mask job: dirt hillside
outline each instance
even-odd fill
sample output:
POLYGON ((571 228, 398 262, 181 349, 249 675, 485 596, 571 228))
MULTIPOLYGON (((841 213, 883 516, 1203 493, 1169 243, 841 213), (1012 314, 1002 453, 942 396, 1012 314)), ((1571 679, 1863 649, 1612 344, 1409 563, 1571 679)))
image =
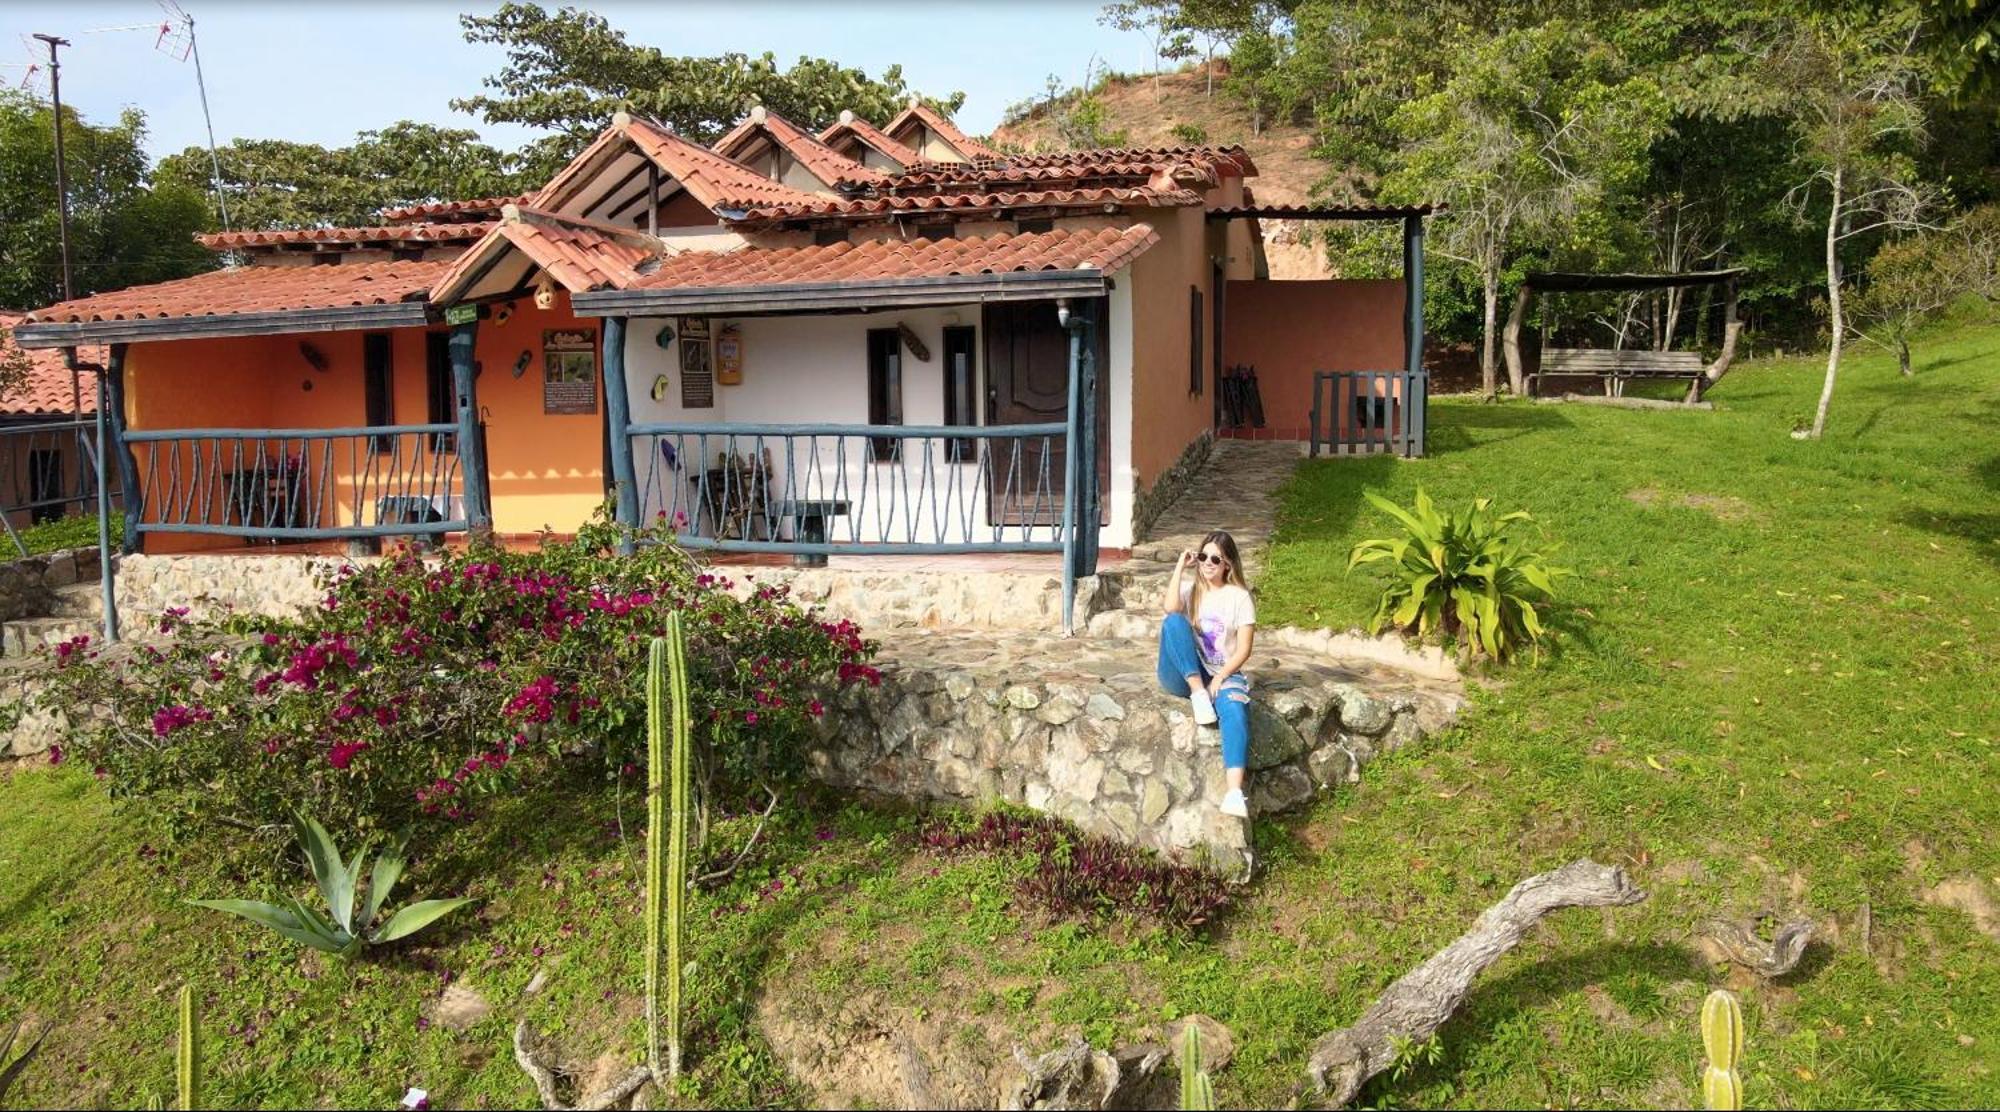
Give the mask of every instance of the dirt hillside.
MULTIPOLYGON (((1312 185, 1326 173, 1326 165, 1309 155, 1312 139, 1308 128, 1268 121, 1260 134, 1254 134, 1249 111, 1222 91, 1219 72, 1213 96, 1208 95, 1206 78, 1199 67, 1190 71, 1110 80, 1096 94, 1104 109, 1104 132, 1126 131, 1129 146, 1172 146, 1186 143, 1171 130, 1190 123, 1204 130, 1208 144, 1241 144, 1259 169, 1250 186, 1259 204, 1294 204, 1307 202, 1312 185)), ((1273 278, 1316 278, 1328 276, 1322 252, 1297 241, 1301 229, 1291 222, 1266 221, 1263 228, 1273 278)), ((1031 150, 1060 150, 1053 125, 1041 108, 1023 121, 995 129, 994 140, 1031 150)))

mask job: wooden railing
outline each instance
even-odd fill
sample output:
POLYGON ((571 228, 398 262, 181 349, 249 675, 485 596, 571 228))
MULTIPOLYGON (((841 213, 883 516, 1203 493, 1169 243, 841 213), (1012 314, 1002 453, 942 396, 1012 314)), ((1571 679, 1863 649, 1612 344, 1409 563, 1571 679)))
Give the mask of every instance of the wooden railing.
MULTIPOLYGON (((27 551, 16 529, 49 518, 80 512, 95 515, 98 496, 93 421, 59 421, 0 426, 0 520, 16 551, 24 555, 27 551)), ((120 489, 115 468, 111 477, 109 497, 114 506, 119 503, 120 489)))
POLYGON ((1311 413, 1310 454, 1356 455, 1392 452, 1409 458, 1424 455, 1428 383, 1428 373, 1419 370, 1316 372, 1311 413))

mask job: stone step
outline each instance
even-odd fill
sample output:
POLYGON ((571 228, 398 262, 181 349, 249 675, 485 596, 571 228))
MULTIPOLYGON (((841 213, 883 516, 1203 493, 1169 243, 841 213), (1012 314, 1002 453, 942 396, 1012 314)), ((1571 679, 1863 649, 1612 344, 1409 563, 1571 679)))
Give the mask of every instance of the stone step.
POLYGON ((79 635, 99 636, 101 629, 97 623, 72 617, 43 617, 17 619, 0 624, 0 656, 11 657, 27 656, 37 648, 56 644, 79 635))
POLYGON ((55 599, 50 616, 88 620, 101 623, 103 613, 101 584, 93 582, 75 584, 57 589, 54 593, 55 599))
MULTIPOLYGON (((1018 632, 924 631, 883 638, 881 685, 846 687, 821 725, 822 744, 814 755, 819 777, 840 786, 906 797, 975 802, 1003 800, 1059 815, 1082 829, 1234 870, 1250 862, 1247 824, 1218 812, 1223 780, 1218 729, 1194 725, 1189 704, 1160 690, 1155 679, 1155 634, 1119 635, 1110 614, 1100 615, 1107 635, 1081 638, 1018 632)), ((1248 794, 1253 814, 1286 811, 1339 784, 1358 780, 1360 767, 1378 755, 1410 744, 1451 722, 1463 702, 1458 686, 1368 661, 1338 661, 1307 648, 1279 645, 1253 655, 1248 794)))

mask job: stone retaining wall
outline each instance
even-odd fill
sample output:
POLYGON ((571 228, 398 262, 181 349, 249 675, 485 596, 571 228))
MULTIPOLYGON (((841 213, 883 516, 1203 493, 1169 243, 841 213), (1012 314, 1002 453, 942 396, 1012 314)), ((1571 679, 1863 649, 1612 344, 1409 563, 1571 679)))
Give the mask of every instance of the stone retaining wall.
POLYGON ((98 551, 94 547, 62 550, 21 558, 0 566, 0 622, 47 616, 53 607, 56 589, 83 581, 95 581, 99 578, 98 551))
MULTIPOLYGON (((1218 730, 1193 723, 1187 703, 1158 690, 1148 643, 1133 641, 940 633, 884 645, 882 685, 846 689, 825 721, 816 774, 831 784, 890 796, 968 803, 1009 802, 1052 813, 1092 832, 1233 870, 1249 864, 1248 824, 1218 812, 1224 784, 1218 730)), ((1253 663, 1252 739, 1247 792, 1253 814, 1286 811, 1341 783, 1356 781, 1368 760, 1408 745, 1453 720, 1461 702, 1453 689, 1410 682, 1405 673, 1351 667, 1302 656, 1275 658, 1260 651, 1253 663)))

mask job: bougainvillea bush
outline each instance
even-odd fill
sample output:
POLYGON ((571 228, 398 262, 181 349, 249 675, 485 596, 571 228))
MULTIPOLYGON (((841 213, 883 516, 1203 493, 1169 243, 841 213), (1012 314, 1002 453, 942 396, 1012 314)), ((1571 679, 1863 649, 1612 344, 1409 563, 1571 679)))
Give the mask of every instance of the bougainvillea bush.
POLYGON ((642 676, 648 642, 679 609, 688 629, 697 758, 705 799, 726 808, 748 798, 760 803, 802 774, 812 723, 837 688, 881 679, 869 662, 875 650, 852 623, 823 621, 772 585, 732 594, 731 583, 666 543, 643 545, 635 556, 618 556, 610 529, 595 527, 527 554, 484 549, 426 557, 406 550, 364 568, 342 568, 317 609, 295 618, 190 620, 178 608, 161 617, 157 642, 102 655, 84 638, 55 648, 56 671, 35 702, 71 710, 72 739, 55 757, 96 769, 111 793, 172 836, 227 827, 282 845, 293 811, 320 815, 367 836, 472 820, 493 792, 526 793, 581 774, 616 780, 644 760, 642 676))

